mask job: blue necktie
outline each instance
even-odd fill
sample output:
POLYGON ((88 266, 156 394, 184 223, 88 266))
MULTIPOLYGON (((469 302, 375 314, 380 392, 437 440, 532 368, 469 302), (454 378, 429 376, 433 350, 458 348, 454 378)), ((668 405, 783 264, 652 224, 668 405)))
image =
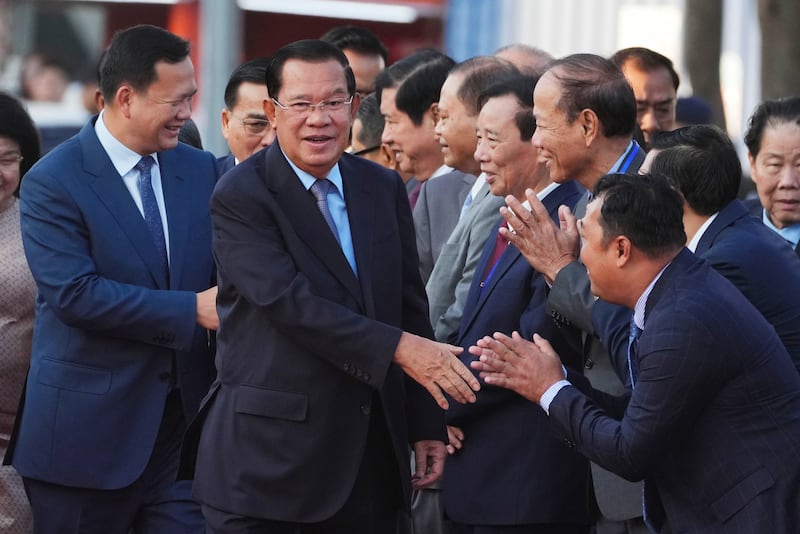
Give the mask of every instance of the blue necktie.
POLYGON ((312 185, 310 189, 316 200, 318 208, 326 221, 336 239, 340 244, 340 239, 338 231, 329 209, 327 201, 327 194, 332 190, 336 190, 335 184, 326 179, 317 179, 312 185))
POLYGON ((464 216, 470 207, 473 201, 473 196, 471 190, 466 197, 462 206, 459 217, 460 221, 464 216))
POLYGON ((169 280, 169 268, 166 245, 163 227, 160 213, 152 185, 151 170, 153 164, 155 163, 152 156, 145 156, 136 164, 135 169, 139 172, 139 176, 137 180, 137 187, 141 197, 145 222, 151 234, 152 239, 159 256, 166 279, 169 280))
POLYGON ((634 387, 636 379, 638 378, 639 365, 638 356, 638 340, 641 335, 643 330, 636 325, 632 316, 631 318, 629 328, 629 335, 627 353, 629 372, 631 387, 634 387))

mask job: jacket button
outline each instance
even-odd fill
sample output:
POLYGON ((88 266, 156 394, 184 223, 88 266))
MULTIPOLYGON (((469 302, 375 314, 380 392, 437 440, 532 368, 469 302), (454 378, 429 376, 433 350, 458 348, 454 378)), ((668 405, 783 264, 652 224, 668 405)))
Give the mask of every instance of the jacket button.
POLYGON ((348 363, 344 363, 343 367, 346 372, 350 372, 351 369, 349 364, 348 363))
POLYGON ((591 358, 587 358, 585 362, 584 367, 587 369, 591 369, 594 367, 594 363, 592 359, 591 358))
POLYGON ((362 404, 360 407, 361 413, 366 416, 370 415, 371 411, 371 406, 368 404, 362 404))
POLYGON ((565 446, 571 449, 575 447, 575 443, 568 439, 569 438, 564 438, 563 443, 564 441, 565 446))
POLYGON ((363 375, 363 379, 366 381, 368 381, 370 380, 370 376, 369 373, 364 373, 363 375))

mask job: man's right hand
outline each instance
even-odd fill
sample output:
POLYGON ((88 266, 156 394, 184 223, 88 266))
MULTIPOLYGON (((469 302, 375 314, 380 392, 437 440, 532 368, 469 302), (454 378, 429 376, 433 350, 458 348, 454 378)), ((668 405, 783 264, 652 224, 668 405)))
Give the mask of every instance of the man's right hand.
POLYGON ((403 331, 394 356, 394 362, 402 368, 404 372, 428 390, 442 409, 446 409, 450 406, 444 395, 446 393, 462 404, 475 402, 476 398, 474 391, 478 391, 480 387, 479 381, 474 375, 457 357, 464 349, 458 347, 434 341, 403 331))
POLYGON ((216 303, 217 291, 217 285, 211 288, 196 294, 197 310, 197 323, 205 329, 216 331, 219 325, 219 319, 217 313, 216 303))

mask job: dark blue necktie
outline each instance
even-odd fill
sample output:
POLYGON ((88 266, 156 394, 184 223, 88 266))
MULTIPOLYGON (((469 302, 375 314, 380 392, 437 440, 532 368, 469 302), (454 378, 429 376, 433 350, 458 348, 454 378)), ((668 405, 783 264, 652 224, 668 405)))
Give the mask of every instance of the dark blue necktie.
POLYGON ((335 223, 330 212, 327 201, 328 192, 332 189, 336 189, 335 185, 327 179, 317 179, 312 185, 310 189, 316 200, 318 208, 326 221, 336 239, 340 244, 339 234, 335 223))
POLYGON ((160 213, 152 185, 151 170, 153 164, 155 163, 152 156, 145 156, 137 163, 135 167, 139 174, 137 181, 137 187, 141 197, 145 222, 149 230, 163 267, 163 272, 168 280, 169 269, 166 245, 163 227, 160 213))
POLYGON ((631 317, 629 328, 629 335, 627 353, 629 371, 631 387, 634 387, 636 379, 638 378, 639 367, 638 352, 638 339, 644 331, 635 324, 633 317, 631 317))

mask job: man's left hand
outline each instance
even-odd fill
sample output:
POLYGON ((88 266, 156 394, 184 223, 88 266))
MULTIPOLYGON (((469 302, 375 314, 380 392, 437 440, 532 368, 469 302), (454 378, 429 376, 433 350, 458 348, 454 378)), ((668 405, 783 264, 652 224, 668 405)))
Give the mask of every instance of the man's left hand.
POLYGON ((533 335, 533 343, 524 339, 516 331, 509 337, 501 333, 495 333, 493 337, 487 336, 477 341, 477 346, 469 347, 469 352, 480 359, 471 362, 471 367, 480 372, 480 376, 489 384, 512 390, 531 401, 539 403, 541 397, 550 386, 565 378, 561 362, 549 342, 537 334, 533 335))
POLYGON ((446 455, 446 449, 445 445, 442 441, 434 440, 422 440, 414 443, 415 459, 415 472, 412 478, 412 484, 415 489, 420 489, 428 487, 442 477, 446 455))

